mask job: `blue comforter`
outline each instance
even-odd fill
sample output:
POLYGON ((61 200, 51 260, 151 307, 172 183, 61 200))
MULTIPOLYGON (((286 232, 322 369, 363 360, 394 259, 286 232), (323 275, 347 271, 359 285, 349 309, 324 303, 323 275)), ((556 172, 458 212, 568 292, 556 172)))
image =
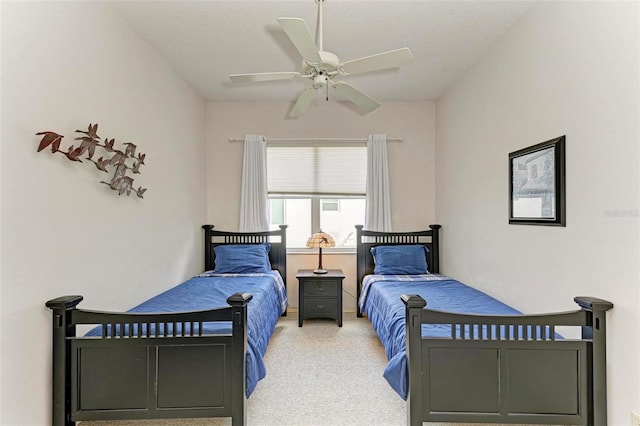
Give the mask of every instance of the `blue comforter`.
MULTIPOLYGON (((250 396, 257 384, 266 374, 263 358, 270 338, 274 332, 277 321, 288 305, 287 295, 282 278, 276 270, 266 274, 216 274, 206 272, 190 279, 152 298, 133 308, 128 312, 146 312, 159 313, 204 310, 228 306, 226 301, 229 296, 236 293, 251 293, 253 298, 248 305, 248 320, 247 329, 248 339, 246 363, 246 397, 250 396)), ((203 324, 203 334, 220 334, 231 333, 231 322, 210 322, 203 324)), ((99 335, 99 330, 92 330, 88 335, 99 335)))
MULTIPOLYGON (((364 278, 362 294, 359 302, 361 311, 367 315, 385 348, 389 362, 384 372, 384 377, 398 394, 406 401, 408 390, 406 348, 405 306, 399 297, 404 294, 418 294, 427 301, 427 308, 446 311, 473 314, 506 315, 516 315, 520 312, 482 292, 443 275, 431 274, 422 275, 370 275, 364 278)), ((445 325, 422 325, 422 335, 433 337, 450 337, 450 328, 445 325)))

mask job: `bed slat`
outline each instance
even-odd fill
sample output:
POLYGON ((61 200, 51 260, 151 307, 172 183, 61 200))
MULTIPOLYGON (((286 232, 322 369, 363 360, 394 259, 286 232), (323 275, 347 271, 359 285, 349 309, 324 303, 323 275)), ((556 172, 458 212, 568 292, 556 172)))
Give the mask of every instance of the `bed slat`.
POLYGON ((456 321, 461 317, 467 317, 467 315, 434 310, 429 310, 422 319, 423 323, 436 324, 443 324, 449 326, 451 339, 456 340, 510 340, 533 341, 556 341, 555 325, 568 325, 563 322, 569 322, 574 326, 580 325, 575 318, 570 317, 576 313, 568 315, 566 313, 558 314, 557 323, 553 324, 548 323, 548 317, 532 316, 521 315, 516 317, 508 316, 500 316, 490 317, 485 321, 481 315, 477 321, 456 321), (530 322, 526 322, 527 318, 531 318, 530 322), (545 321, 535 321, 539 319, 545 321))

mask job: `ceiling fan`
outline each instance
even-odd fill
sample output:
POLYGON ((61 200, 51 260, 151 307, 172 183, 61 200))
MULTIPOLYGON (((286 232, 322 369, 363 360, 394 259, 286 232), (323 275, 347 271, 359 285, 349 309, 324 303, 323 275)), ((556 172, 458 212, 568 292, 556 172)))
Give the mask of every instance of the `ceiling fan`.
POLYGON ((303 61, 301 72, 276 72, 241 74, 230 75, 231 82, 240 83, 251 83, 302 78, 310 79, 313 83, 306 87, 297 100, 289 115, 294 118, 302 115, 310 105, 316 92, 322 89, 326 89, 326 101, 329 97, 329 88, 334 89, 337 94, 351 102, 362 112, 366 114, 381 106, 378 102, 346 82, 332 80, 338 76, 344 76, 399 67, 412 62, 412 54, 409 48, 402 48, 343 62, 334 54, 323 50, 323 14, 322 7, 325 0, 315 0, 318 6, 317 46, 303 18, 286 17, 278 18, 278 22, 302 57, 303 61))

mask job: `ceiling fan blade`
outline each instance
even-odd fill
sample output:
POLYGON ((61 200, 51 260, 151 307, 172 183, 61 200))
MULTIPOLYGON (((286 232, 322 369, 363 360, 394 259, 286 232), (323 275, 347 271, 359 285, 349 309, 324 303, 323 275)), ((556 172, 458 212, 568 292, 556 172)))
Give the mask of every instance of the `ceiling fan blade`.
POLYGON ((342 70, 347 74, 352 74, 368 72, 398 67, 405 65, 411 62, 413 58, 411 51, 407 47, 395 50, 389 51, 361 58, 345 62, 342 65, 342 70))
POLYGON ((229 76, 232 81, 236 83, 249 83, 269 81, 282 80, 287 80, 294 79, 302 75, 298 72, 270 72, 266 73, 235 74, 229 76))
POLYGON ((310 32, 303 19, 299 18, 286 18, 278 18, 278 21, 285 32, 305 61, 312 63, 322 63, 318 48, 316 45, 310 32))
POLYGON ((370 112, 374 110, 381 105, 376 101, 357 89, 347 83, 341 81, 334 84, 333 86, 337 93, 350 101, 358 107, 365 114, 370 112))
POLYGON ((299 97, 289 115, 289 117, 296 118, 302 115, 307 109, 312 101, 314 96, 317 89, 312 86, 307 86, 299 97))

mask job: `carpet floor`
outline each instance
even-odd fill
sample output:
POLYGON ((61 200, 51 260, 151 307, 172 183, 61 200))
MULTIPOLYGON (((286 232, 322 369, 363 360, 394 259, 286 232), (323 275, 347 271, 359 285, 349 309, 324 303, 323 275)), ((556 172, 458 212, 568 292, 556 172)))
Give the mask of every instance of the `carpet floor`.
MULTIPOLYGON (((366 318, 356 318, 355 313, 344 313, 343 327, 338 327, 335 321, 318 319, 305 320, 302 328, 298 328, 298 319, 295 311, 279 320, 265 356, 267 374, 247 401, 247 424, 255 426, 406 426, 406 404, 391 388, 381 375, 387 363, 384 349, 370 323, 366 318)), ((230 419, 173 419, 146 421, 106 421, 82 422, 81 426, 224 426, 232 424, 230 419)), ((447 426, 444 424, 428 423, 432 426, 447 426)))

